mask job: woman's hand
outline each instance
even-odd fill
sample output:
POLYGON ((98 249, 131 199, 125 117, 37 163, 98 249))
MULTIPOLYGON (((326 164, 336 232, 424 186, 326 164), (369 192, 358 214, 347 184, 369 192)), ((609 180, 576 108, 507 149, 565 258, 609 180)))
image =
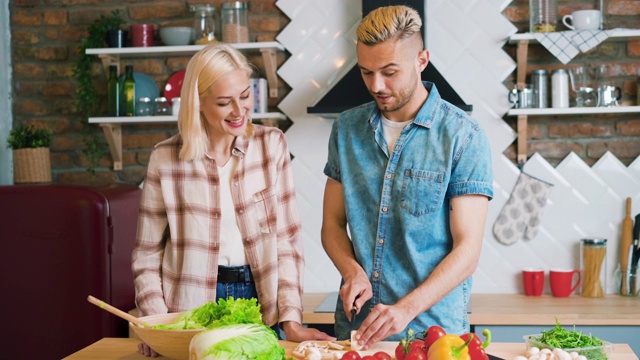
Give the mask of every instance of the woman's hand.
POLYGON ((321 340, 332 341, 337 339, 321 331, 313 328, 306 328, 298 323, 292 321, 282 322, 282 327, 284 331, 287 342, 288 341, 300 342, 308 340, 321 340))
POLYGON ((139 343, 138 346, 138 352, 143 355, 147 357, 154 357, 154 358, 159 356, 159 354, 157 353, 148 346, 147 344, 143 343, 139 343))

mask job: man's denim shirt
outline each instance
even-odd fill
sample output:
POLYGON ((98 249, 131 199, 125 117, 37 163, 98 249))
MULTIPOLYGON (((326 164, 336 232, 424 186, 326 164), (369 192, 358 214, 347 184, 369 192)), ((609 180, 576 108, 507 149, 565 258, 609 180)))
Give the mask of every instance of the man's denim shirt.
MULTIPOLYGON (((342 184, 349 231, 357 260, 369 276, 373 290, 373 297, 356 318, 357 327, 363 322, 372 307, 379 303, 394 304, 422 283, 453 247, 449 224, 449 203, 451 198, 464 195, 478 194, 493 198, 493 178, 490 148, 484 132, 477 122, 461 110, 442 99, 433 83, 423 82, 430 94, 414 121, 405 127, 396 142, 391 155, 384 137, 380 112, 373 101, 342 113, 333 125, 329 143, 329 156, 323 173, 342 184)), ((411 322, 408 327, 416 331, 426 330, 430 325, 441 325, 447 332, 461 334, 469 330, 467 306, 471 289, 471 277, 463 282, 437 304, 411 322)), ((339 298, 336 311, 336 336, 340 339, 349 339, 350 327, 339 298)), ((403 332, 385 340, 398 340, 403 336, 403 332)))

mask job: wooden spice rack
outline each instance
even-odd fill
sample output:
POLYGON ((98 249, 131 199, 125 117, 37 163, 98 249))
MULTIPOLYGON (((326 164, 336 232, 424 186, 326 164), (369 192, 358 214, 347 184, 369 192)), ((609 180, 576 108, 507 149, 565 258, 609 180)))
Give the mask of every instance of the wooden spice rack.
MULTIPOLYGON (((517 163, 522 164, 527 161, 527 129, 529 116, 566 115, 595 114, 628 113, 640 113, 640 106, 620 106, 616 107, 549 108, 541 108, 511 109, 506 116, 517 116, 517 163)), ((517 50, 516 54, 517 60, 516 87, 519 91, 526 86, 526 81, 528 57, 528 44, 537 42, 532 33, 520 33, 512 35, 509 39, 509 44, 517 44, 517 50)), ((610 31, 609 37, 607 41, 626 41, 630 39, 640 38, 640 30, 632 29, 615 29, 610 31)))
MULTIPOLYGON (((113 65, 117 66, 119 71, 121 58, 127 58, 185 56, 191 55, 207 46, 205 45, 188 45, 184 46, 165 46, 143 47, 109 48, 95 48, 86 50, 86 55, 95 55, 100 58, 107 74, 109 66, 113 65)), ((114 170, 122 170, 122 124, 160 123, 177 122, 177 116, 135 116, 131 117, 90 117, 87 122, 99 124, 102 128, 109 146, 114 170)), ((277 42, 253 42, 229 44, 242 52, 260 52, 263 59, 270 97, 278 97, 278 79, 276 73, 277 67, 276 52, 285 50, 284 46, 277 42)), ((257 119, 286 120, 286 116, 281 113, 275 112, 273 113, 253 113, 250 118, 257 119)))

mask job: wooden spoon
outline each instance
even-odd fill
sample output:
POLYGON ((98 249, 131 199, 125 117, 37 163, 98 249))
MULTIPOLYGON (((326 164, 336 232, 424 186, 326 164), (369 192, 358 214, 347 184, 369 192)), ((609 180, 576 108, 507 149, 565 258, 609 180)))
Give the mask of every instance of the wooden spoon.
POLYGON ((89 295, 87 299, 89 302, 115 315, 140 327, 144 328, 145 324, 141 320, 108 304, 103 301, 96 298, 90 295, 89 295))

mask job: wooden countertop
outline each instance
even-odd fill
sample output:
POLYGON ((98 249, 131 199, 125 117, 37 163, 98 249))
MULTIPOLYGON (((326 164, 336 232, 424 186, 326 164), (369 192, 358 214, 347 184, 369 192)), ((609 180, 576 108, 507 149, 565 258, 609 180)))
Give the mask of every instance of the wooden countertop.
MULTIPOLYGON (((531 297, 519 294, 471 294, 471 312, 469 316, 470 324, 476 325, 555 325, 556 317, 561 325, 609 325, 640 326, 640 297, 626 297, 615 295, 608 295, 602 298, 586 298, 576 294, 566 298, 557 298, 547 294, 537 297, 531 297)), ((334 313, 315 313, 314 311, 326 297, 328 293, 310 293, 304 295, 303 302, 304 309, 303 322, 307 324, 334 324, 334 313)))
MULTIPOLYGON (((136 351, 139 340, 131 338, 103 338, 95 343, 65 358, 71 360, 121 359, 134 360, 150 360, 136 351)), ((488 348, 490 354, 506 360, 510 360, 519 355, 524 355, 525 351, 525 343, 492 343, 488 348)), ((611 360, 638 360, 638 358, 627 344, 614 344, 613 352, 609 358, 611 360)), ((298 343, 286 341, 279 342, 285 349, 289 357, 293 350, 298 343)), ((162 356, 154 359, 168 359, 162 356)))

